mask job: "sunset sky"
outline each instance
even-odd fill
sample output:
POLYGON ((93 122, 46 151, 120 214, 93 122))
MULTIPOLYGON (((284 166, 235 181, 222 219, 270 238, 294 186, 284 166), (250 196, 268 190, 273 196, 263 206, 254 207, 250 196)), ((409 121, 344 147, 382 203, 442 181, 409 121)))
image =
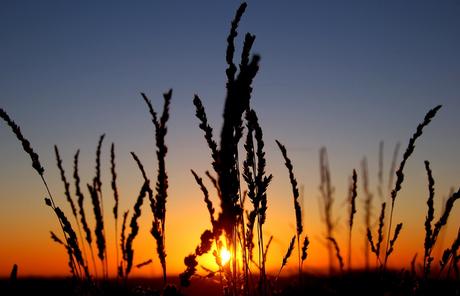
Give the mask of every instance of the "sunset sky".
MULTIPOLYGON (((379 142, 384 141, 385 190, 394 146, 400 141, 402 150, 428 110, 439 104, 444 106, 424 133, 406 167, 406 178, 397 200, 394 221, 405 223, 390 266, 408 267, 415 252, 422 258, 427 192, 427 181, 423 160, 430 160, 436 182, 436 215, 441 211, 441 202, 453 187, 458 191, 460 180, 460 1, 263 1, 250 1, 240 24, 236 48, 239 54, 245 32, 257 35, 253 52, 261 55, 261 68, 255 79, 251 104, 257 113, 264 132, 268 171, 274 175, 268 194, 268 209, 264 237, 274 236, 267 267, 273 272, 278 269, 290 239, 295 232, 295 217, 287 170, 274 139, 286 144, 298 182, 304 187, 304 226, 312 242, 304 270, 316 270, 326 267, 327 255, 324 245, 324 227, 319 214, 319 149, 324 146, 328 149, 333 184, 336 189, 334 214, 339 220, 336 235, 344 253, 347 245, 347 186, 353 167, 359 171, 358 211, 353 235, 354 267, 362 267, 364 240, 360 163, 364 156, 368 158, 371 190, 376 194, 379 142)), ((54 157, 53 144, 59 145, 67 176, 71 181, 73 155, 78 148, 83 185, 93 179, 96 144, 101 133, 107 134, 103 150, 103 189, 110 262, 114 272, 113 196, 110 188, 109 153, 110 143, 115 142, 121 211, 131 210, 143 181, 129 152, 134 151, 142 160, 151 179, 156 179, 156 164, 154 130, 140 92, 146 92, 157 110, 163 107, 162 93, 172 87, 173 93, 166 143, 169 149, 166 162, 170 186, 167 206, 166 245, 168 270, 171 275, 184 271, 183 258, 195 249, 202 231, 211 227, 202 195, 191 174, 191 168, 204 177, 205 170, 212 170, 210 153, 196 119, 192 99, 195 93, 201 97, 217 138, 221 129, 226 77, 225 48, 231 21, 240 1, 233 1, 23 1, 0 2, 0 104, 19 125, 39 155, 56 202, 70 215, 54 157)), ((43 200, 46 192, 28 157, 3 121, 0 125, 0 276, 8 275, 13 264, 18 263, 20 275, 48 276, 69 274, 65 249, 50 240, 49 230, 59 233, 58 223, 43 200)), ((133 270, 132 275, 159 275, 161 271, 153 239, 149 233, 152 217, 146 202, 143 208, 140 233, 135 242, 135 264, 152 258, 154 263, 140 270, 133 270)), ((448 225, 443 247, 449 246, 460 225, 460 205, 456 205, 448 225)), ((380 200, 376 195, 373 222, 378 218, 380 200)), ((220 204, 208 183, 216 208, 220 204)), ((287 270, 297 268, 293 259, 287 270)))

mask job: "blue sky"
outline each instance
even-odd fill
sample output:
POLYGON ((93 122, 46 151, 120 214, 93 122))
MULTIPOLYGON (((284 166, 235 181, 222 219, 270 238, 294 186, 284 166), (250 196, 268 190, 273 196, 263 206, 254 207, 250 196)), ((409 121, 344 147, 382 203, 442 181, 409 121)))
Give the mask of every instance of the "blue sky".
MULTIPOLYGON (((321 146, 328 146, 333 174, 339 190, 345 190, 349 173, 367 154, 375 183, 379 140, 385 140, 385 164, 388 169, 393 147, 400 140, 404 149, 410 136, 429 109, 439 104, 444 106, 421 140, 408 169, 414 176, 409 188, 416 187, 413 192, 425 192, 423 160, 430 159, 439 178, 440 194, 446 192, 460 181, 460 144, 458 111, 460 107, 460 1, 250 1, 240 25, 237 49, 241 47, 243 33, 250 32, 257 36, 253 49, 262 56, 260 71, 255 80, 252 104, 258 113, 265 135, 270 169, 275 175, 273 192, 286 188, 287 178, 274 139, 280 139, 290 150, 300 180, 313 200, 317 197, 318 175, 318 151, 321 146)), ((148 113, 139 93, 146 92, 158 110, 162 103, 161 93, 173 87, 173 96, 167 143, 170 149, 168 166, 171 178, 171 207, 178 206, 184 195, 194 183, 188 169, 210 170, 209 154, 194 114, 192 99, 195 92, 201 96, 215 130, 219 131, 225 95, 225 46, 230 22, 240 1, 1 1, 0 6, 0 105, 16 120, 41 156, 53 180, 58 181, 52 151, 52 144, 59 144, 69 170, 72 156, 77 147, 82 149, 83 170, 91 174, 93 156, 99 134, 106 133, 108 141, 114 141, 119 152, 119 166, 128 192, 136 192, 139 176, 130 173, 135 168, 128 152, 136 151, 154 171, 153 132, 148 113)), ((18 189, 18 178, 36 180, 26 157, 7 128, 0 126, 0 202, 13 207, 13 195, 20 195, 27 201, 33 198, 31 192, 41 187, 37 182, 18 189)), ((412 195, 407 200, 412 203, 416 197, 412 195)))

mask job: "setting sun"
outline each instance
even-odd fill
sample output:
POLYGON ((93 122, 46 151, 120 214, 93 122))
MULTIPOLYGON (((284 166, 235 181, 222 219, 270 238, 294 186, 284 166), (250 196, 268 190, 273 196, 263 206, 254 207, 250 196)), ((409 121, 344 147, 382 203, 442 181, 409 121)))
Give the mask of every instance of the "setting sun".
POLYGON ((359 1, 210 1, 80 1, 67 5, 61 1, 0 1, 0 223, 0 295, 55 295, 90 296, 111 295, 210 296, 340 295, 460 295, 460 117, 457 112, 460 108, 460 0, 430 1, 359 1))
POLYGON ((231 258, 231 254, 227 249, 223 248, 220 253, 221 261, 222 265, 226 265, 230 259, 231 258))

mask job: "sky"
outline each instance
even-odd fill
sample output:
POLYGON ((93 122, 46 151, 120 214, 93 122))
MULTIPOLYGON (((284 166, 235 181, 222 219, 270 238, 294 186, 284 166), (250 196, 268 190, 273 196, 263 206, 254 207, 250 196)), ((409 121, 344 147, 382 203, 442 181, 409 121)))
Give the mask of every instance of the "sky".
MULTIPOLYGON (((460 187, 459 125, 460 91, 460 1, 248 1, 248 7, 239 27, 237 54, 241 50, 244 33, 251 32, 257 36, 252 51, 261 55, 260 71, 255 79, 251 104, 256 111, 263 129, 269 172, 275 175, 269 189, 265 237, 274 236, 268 268, 276 271, 295 230, 295 220, 288 174, 274 139, 286 144, 298 181, 304 188, 304 225, 311 240, 310 255, 304 268, 314 270, 324 268, 327 262, 324 244, 324 225, 319 214, 319 149, 327 146, 335 195, 334 215, 338 220, 336 237, 345 252, 347 243, 347 185, 353 168, 361 172, 360 163, 364 156, 368 158, 371 190, 376 194, 379 142, 384 141, 385 185, 394 147, 400 141, 402 150, 428 110, 439 104, 444 105, 433 122, 427 127, 406 167, 406 179, 397 201, 394 220, 405 223, 390 266, 408 267, 413 256, 423 251, 424 219, 426 214, 427 182, 423 161, 430 160, 436 182, 436 214, 451 189, 460 187)), ((156 178, 154 130, 140 92, 146 92, 157 111, 162 109, 162 93, 172 87, 173 93, 166 143, 169 149, 166 162, 170 183, 167 207, 166 244, 168 269, 172 275, 184 269, 183 258, 195 249, 202 231, 210 227, 205 205, 189 169, 193 169, 201 175, 212 169, 210 154, 194 114, 193 94, 201 97, 217 136, 222 123, 226 76, 225 49, 230 23, 240 1, 1 1, 0 6, 0 104, 20 126, 40 157, 57 203, 68 211, 54 158, 53 145, 59 145, 67 174, 71 178, 73 154, 80 148, 82 182, 90 182, 94 173, 94 160, 98 136, 107 134, 103 150, 105 212, 112 266, 114 240, 108 154, 111 142, 115 143, 122 212, 132 207, 143 180, 128 152, 135 151, 147 167, 151 179, 156 178)), ((55 218, 43 201, 46 193, 39 177, 31 167, 29 159, 8 127, 2 123, 0 130, 0 276, 8 275, 14 263, 18 263, 21 275, 47 276, 68 274, 66 252, 49 238, 49 230, 59 231, 55 218)), ((134 271, 133 275, 159 275, 160 271, 153 238, 148 234, 152 216, 144 206, 140 233, 135 242, 135 264, 153 258, 153 265, 134 271)), ((354 267, 362 266, 364 238, 362 194, 360 186, 354 246, 354 267)), ((460 225, 458 205, 453 212, 440 247, 450 244, 460 225)), ((375 197, 373 221, 377 219, 380 200, 375 197)), ((296 270, 295 261, 286 270, 296 270)))

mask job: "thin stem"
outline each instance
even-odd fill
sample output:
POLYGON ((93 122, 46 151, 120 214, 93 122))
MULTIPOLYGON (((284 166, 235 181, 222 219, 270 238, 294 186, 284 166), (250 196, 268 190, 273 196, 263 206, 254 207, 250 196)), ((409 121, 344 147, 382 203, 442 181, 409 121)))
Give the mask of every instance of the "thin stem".
POLYGON ((262 224, 260 224, 260 215, 258 215, 258 231, 259 251, 259 261, 261 261, 261 275, 262 295, 267 295, 266 284, 266 278, 265 263, 265 259, 263 255, 264 253, 264 245, 262 228, 262 224))
MULTIPOLYGON (((243 261, 245 277, 245 283, 244 288, 246 291, 247 295, 249 295, 248 284, 249 286, 248 277, 248 263, 246 249, 246 237, 245 228, 244 215, 243 213, 241 216, 242 231, 243 245, 242 249, 243 261)), ((236 170, 238 181, 238 188, 239 200, 242 211, 244 213, 244 205, 242 197, 241 186, 240 176, 239 165, 239 154, 237 148, 236 150, 236 170)), ((234 257, 236 262, 236 251, 235 249, 235 253, 234 257)))
MULTIPOLYGON (((49 197, 51 202, 51 206, 53 210, 56 208, 53 198, 48 185, 43 175, 44 174, 40 174, 41 179, 44 184, 49 197)), ((81 277, 79 267, 77 270, 77 265, 74 260, 73 256, 70 254, 69 253, 71 263, 73 268, 77 274, 76 275, 77 277, 81 277)), ((59 217, 58 216, 58 220, 62 230, 66 243, 68 242, 68 237, 65 231, 64 232, 64 227, 59 217)))
POLYGON ((114 239, 115 237, 114 243, 115 241, 116 257, 116 263, 115 265, 116 269, 115 271, 117 279, 119 278, 118 269, 119 259, 119 255, 118 240, 117 242, 118 236, 118 232, 117 219, 115 219, 115 232, 114 239))
POLYGON ((298 263, 299 279, 299 283, 300 283, 302 279, 301 262, 301 258, 300 241, 300 236, 298 233, 297 237, 297 241, 298 257, 298 263))
POLYGON ((348 269, 349 273, 351 271, 352 255, 352 228, 350 228, 349 231, 348 249, 348 269))
POLYGON ((390 213, 389 228, 388 226, 387 238, 385 256, 383 265, 383 269, 385 272, 387 263, 388 257, 388 247, 389 249, 391 231, 393 214, 394 207, 394 203, 395 199, 392 199, 392 203, 390 213))

